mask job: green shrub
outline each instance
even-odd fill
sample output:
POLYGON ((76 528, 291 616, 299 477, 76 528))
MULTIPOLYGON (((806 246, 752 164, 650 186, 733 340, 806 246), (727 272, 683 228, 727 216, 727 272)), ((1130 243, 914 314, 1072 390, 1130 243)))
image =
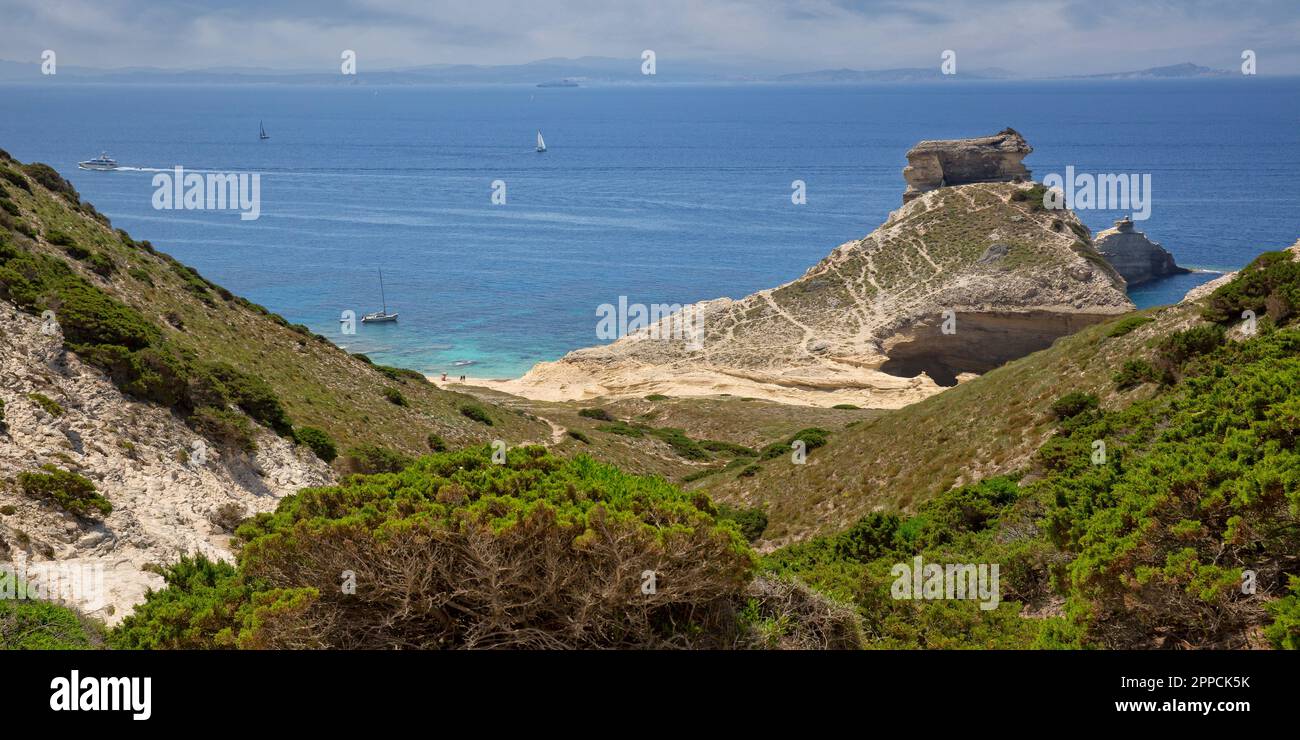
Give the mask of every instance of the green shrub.
POLYGON ((399 472, 409 466, 413 462, 410 458, 396 451, 375 445, 362 445, 347 450, 345 463, 350 472, 364 474, 393 473, 399 472))
POLYGON ((853 404, 845 403, 837 404, 831 407, 834 409, 851 410, 858 409, 859 407, 853 404))
POLYGON ((230 399, 252 418, 282 435, 292 435, 292 424, 278 397, 269 384, 257 377, 244 373, 229 365, 222 363, 209 363, 202 366, 205 371, 219 380, 229 394, 230 399))
POLYGON ((598 426, 597 430, 619 435, 640 438, 644 436, 646 429, 645 427, 631 425, 625 422, 619 421, 598 426))
POLYGON ((777 458, 793 451, 793 443, 797 440, 803 441, 805 452, 824 446, 827 442, 830 432, 824 429, 815 427, 801 430, 782 442, 774 442, 764 447, 760 452, 760 457, 765 460, 777 458))
POLYGON ((602 408, 582 408, 577 412, 579 416, 601 421, 615 421, 615 418, 606 410, 602 408))
POLYGON ((112 512, 112 504, 97 492, 92 482, 77 474, 62 470, 48 464, 41 467, 44 473, 32 472, 19 473, 18 482, 23 492, 30 497, 52 501, 66 511, 79 517, 90 518, 97 515, 106 516, 112 512))
POLYGON ((570 429, 566 429, 566 435, 584 444, 591 445, 591 439, 584 433, 578 430, 570 429))
POLYGON ((670 397, 665 395, 659 394, 652 394, 645 396, 645 400, 654 402, 670 400, 670 397))
POLYGON ((88 255, 85 259, 87 263, 93 271, 103 277, 109 277, 116 271, 116 265, 112 259, 102 253, 94 252, 88 255))
POLYGON ((26 178, 16 172, 5 167, 0 167, 0 176, 28 193, 32 192, 31 187, 26 178))
MULTIPOLYGON (((74 251, 82 249, 77 246, 74 238, 61 230, 55 229, 47 229, 45 236, 46 240, 52 245, 66 247, 65 251, 77 258, 74 251)), ((84 254, 84 250, 81 250, 84 254)))
POLYGON ((332 438, 324 431, 318 428, 307 426, 302 426, 294 429, 294 437, 297 442, 306 446, 320 459, 327 463, 332 462, 337 456, 337 448, 332 438))
POLYGON ((80 205, 79 195, 73 186, 53 168, 46 164, 38 162, 34 162, 22 166, 23 171, 34 180, 50 190, 60 195, 74 205, 80 205))
POLYGON ((747 541, 753 543, 761 538, 768 525, 768 518, 766 513, 760 508, 755 507, 740 509, 723 504, 718 506, 718 519, 734 521, 747 541))
POLYGON ((427 436, 426 441, 429 448, 433 452, 443 452, 449 449, 447 444, 441 436, 435 433, 429 433, 427 436))
POLYGON ((1116 322, 1107 333, 1108 337, 1113 338, 1123 336, 1144 325, 1150 323, 1155 320, 1151 316, 1141 315, 1130 315, 1116 322))
POLYGON ((230 449, 251 453, 257 450, 253 429, 248 417, 234 410, 205 407, 200 407, 188 420, 194 429, 206 438, 230 449))
POLYGON ((1044 201, 1049 188, 1040 183, 1033 183, 1031 187, 1023 190, 1017 190, 1009 197, 1012 202, 1025 203, 1031 212, 1044 212, 1049 210, 1044 201))
POLYGON ((698 443, 685 434, 683 430, 675 428, 658 428, 650 431, 651 435, 667 444, 680 456, 689 460, 708 460, 711 456, 698 443))
POLYGON ((1055 417, 1059 420, 1064 420, 1072 418, 1084 413, 1096 410, 1099 406, 1099 400, 1096 395, 1076 391, 1062 396, 1052 403, 1050 408, 1055 417))
POLYGON ((733 457, 754 457, 758 455, 758 452, 751 448, 743 445, 724 441, 714 440, 700 440, 698 444, 702 448, 711 452, 718 453, 733 457))
POLYGON ((418 371, 404 368, 400 368, 388 366, 376 365, 376 369, 389 378, 396 381, 403 382, 407 380, 413 380, 422 383, 428 382, 426 377, 418 371))
POLYGON ((15 593, 15 598, 0 598, 0 651, 9 650, 86 650, 97 646, 102 640, 101 627, 80 616, 75 610, 54 603, 33 598, 24 582, 8 583, 17 580, 17 576, 0 568, 0 593, 15 593))
POLYGON ((146 269, 139 267, 134 267, 129 270, 128 273, 132 278, 153 288, 154 284, 152 277, 146 269))
POLYGON ((66 413, 64 408, 57 402, 42 394, 38 393, 32 393, 27 396, 48 414, 54 417, 61 417, 66 413))
POLYGON ((462 415, 472 420, 489 426, 493 426, 493 421, 484 408, 476 404, 465 404, 458 409, 462 415))
POLYGON ((1243 312, 1249 309, 1259 315, 1267 314, 1276 324, 1282 324, 1295 313, 1300 304, 1300 266, 1289 251, 1275 251, 1262 254, 1240 271, 1234 279, 1216 289, 1209 298, 1202 315, 1209 321, 1224 324, 1240 320, 1243 312))
POLYGON ((151 594, 114 631, 110 643, 117 648, 329 648, 352 649, 493 648, 729 648, 740 640, 736 612, 744 602, 755 559, 732 522, 717 522, 707 497, 681 491, 661 479, 631 476, 582 456, 569 460, 552 457, 539 448, 511 449, 506 465, 492 464, 488 447, 428 456, 397 475, 348 477, 340 486, 308 489, 282 500, 274 513, 257 515, 238 528, 241 547, 238 567, 189 558, 164 571, 167 587, 151 594), (356 593, 344 593, 338 582, 343 571, 356 573, 356 593), (654 593, 641 591, 646 569, 657 575, 654 593))
POLYGON ((1159 371, 1150 363, 1141 359, 1132 359, 1125 362, 1120 371, 1115 374, 1114 381, 1118 390, 1127 390, 1148 382, 1158 382, 1161 378, 1159 371))
POLYGON ((394 388, 385 388, 383 392, 384 397, 391 403, 395 405, 405 407, 410 405, 401 392, 394 388))

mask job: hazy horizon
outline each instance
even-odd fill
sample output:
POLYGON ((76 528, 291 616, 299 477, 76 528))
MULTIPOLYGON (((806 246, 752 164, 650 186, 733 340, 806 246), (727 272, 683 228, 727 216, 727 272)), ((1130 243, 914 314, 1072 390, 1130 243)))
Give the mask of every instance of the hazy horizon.
POLYGON ((232 1, 217 6, 185 0, 163 6, 138 0, 65 0, 0 0, 0 15, 13 32, 0 41, 0 60, 37 63, 45 49, 56 50, 60 66, 108 69, 145 67, 167 70, 264 69, 293 73, 337 71, 342 50, 355 50, 361 72, 445 64, 504 66, 560 58, 603 57, 638 60, 643 49, 654 49, 662 70, 676 61, 751 69, 756 76, 830 69, 876 70, 937 67, 942 50, 953 49, 963 69, 1002 68, 1018 76, 1043 77, 1114 73, 1189 62, 1217 69, 1237 70, 1244 49, 1256 52, 1260 75, 1300 74, 1300 18, 1291 2, 1166 2, 977 0, 815 0, 811 2, 740 0, 669 0, 648 4, 567 0, 543 5, 513 0, 484 4, 398 0, 304 2, 300 0, 232 1))

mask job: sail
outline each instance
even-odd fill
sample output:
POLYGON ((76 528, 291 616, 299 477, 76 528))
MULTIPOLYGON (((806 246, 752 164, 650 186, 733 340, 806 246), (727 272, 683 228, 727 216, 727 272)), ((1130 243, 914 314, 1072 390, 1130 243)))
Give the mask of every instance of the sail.
POLYGON ((538 151, 546 151, 546 146, 542 136, 539 129, 537 132, 537 142, 536 147, 538 151))

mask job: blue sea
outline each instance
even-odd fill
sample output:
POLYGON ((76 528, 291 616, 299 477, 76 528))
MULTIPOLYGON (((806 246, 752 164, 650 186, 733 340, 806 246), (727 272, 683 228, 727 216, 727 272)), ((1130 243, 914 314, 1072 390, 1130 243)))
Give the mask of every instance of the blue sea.
MULTIPOLYGON (((1187 266, 1217 271, 1239 268, 1260 251, 1285 247, 1300 237, 1300 80, 1258 78, 1183 81, 968 83, 847 87, 752 86, 545 88, 526 86, 459 87, 93 86, 46 81, 0 87, 0 146, 22 161, 45 161, 58 169, 116 225, 170 253, 217 282, 382 363, 476 377, 512 377, 575 348, 596 344, 596 307, 627 295, 631 303, 685 303, 722 296, 738 297, 794 279, 838 245, 868 234, 902 203, 904 152, 919 140, 988 134, 1012 125, 1036 148, 1026 161, 1037 179, 1072 164, 1079 172, 1152 174, 1153 208, 1139 227, 1187 266), (154 210, 152 176, 179 164, 187 169, 261 173, 261 217, 245 222, 235 212, 154 210), (379 268, 383 268, 388 308, 401 314, 398 323, 360 325, 356 335, 340 334, 341 311, 363 313, 380 308, 379 268), (131 170, 103 173, 75 168, 103 149, 131 170), (807 183, 807 204, 791 204, 791 182, 807 183), (506 204, 491 203, 495 180, 505 181, 506 204), (533 151, 538 128, 550 147, 544 155, 533 151), (272 138, 258 141, 259 120, 272 138)), ((1170 303, 1210 274, 1198 273, 1139 288, 1132 296, 1140 306, 1170 303)), ((1094 230, 1108 227, 1123 212, 1087 211, 1078 214, 1094 230)))

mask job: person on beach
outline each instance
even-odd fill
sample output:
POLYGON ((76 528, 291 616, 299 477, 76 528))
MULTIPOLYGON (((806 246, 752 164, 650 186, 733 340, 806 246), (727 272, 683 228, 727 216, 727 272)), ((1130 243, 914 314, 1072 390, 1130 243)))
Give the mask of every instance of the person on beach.
POLYGON ((447 375, 444 371, 441 375, 441 381, 446 383, 447 379, 447 375))

